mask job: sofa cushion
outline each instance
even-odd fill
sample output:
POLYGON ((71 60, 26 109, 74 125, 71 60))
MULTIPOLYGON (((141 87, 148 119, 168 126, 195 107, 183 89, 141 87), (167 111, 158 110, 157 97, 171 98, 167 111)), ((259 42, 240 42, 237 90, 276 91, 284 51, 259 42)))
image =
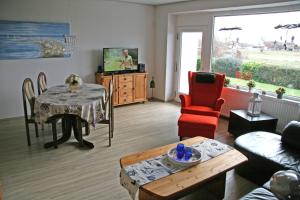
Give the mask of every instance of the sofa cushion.
POLYGON ((282 143, 288 147, 295 149, 300 150, 300 122, 294 121, 292 121, 286 125, 283 131, 281 139, 282 143))
POLYGON ((239 199, 242 200, 279 200, 273 193, 263 188, 258 188, 254 190, 247 194, 241 198, 239 199))

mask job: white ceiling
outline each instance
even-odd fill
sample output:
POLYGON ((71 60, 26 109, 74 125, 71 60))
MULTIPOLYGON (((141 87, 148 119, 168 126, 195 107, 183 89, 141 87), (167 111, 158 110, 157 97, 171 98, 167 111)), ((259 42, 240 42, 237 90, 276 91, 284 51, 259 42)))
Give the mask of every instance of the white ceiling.
POLYGON ((116 1, 120 1, 134 3, 144 4, 151 5, 158 5, 167 4, 180 2, 193 1, 191 0, 114 0, 116 1))

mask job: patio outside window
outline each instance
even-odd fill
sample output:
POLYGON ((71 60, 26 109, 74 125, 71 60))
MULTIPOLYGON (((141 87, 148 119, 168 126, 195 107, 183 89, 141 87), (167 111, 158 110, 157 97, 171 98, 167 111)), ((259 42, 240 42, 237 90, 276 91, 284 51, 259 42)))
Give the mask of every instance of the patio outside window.
POLYGON ((212 64, 212 71, 217 72, 225 73, 230 80, 230 86, 242 86, 247 87, 248 80, 255 80, 257 89, 273 94, 278 87, 283 87, 287 90, 285 95, 300 97, 300 12, 286 12, 284 13, 261 14, 253 15, 227 16, 221 17, 215 17, 214 38, 212 64))

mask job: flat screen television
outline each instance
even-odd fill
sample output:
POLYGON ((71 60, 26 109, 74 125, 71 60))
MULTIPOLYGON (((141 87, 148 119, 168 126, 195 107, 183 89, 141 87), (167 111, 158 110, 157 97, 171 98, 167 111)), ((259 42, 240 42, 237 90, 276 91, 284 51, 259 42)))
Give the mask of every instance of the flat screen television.
POLYGON ((138 49, 136 48, 104 48, 103 51, 103 63, 104 73, 108 74, 113 73, 125 73, 134 72, 138 71, 138 49))

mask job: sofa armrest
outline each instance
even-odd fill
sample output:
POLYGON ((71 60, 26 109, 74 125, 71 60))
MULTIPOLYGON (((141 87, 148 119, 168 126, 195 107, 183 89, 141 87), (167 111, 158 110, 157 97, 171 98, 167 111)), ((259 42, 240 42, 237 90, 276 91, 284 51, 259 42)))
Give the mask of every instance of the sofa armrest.
POLYGON ((220 111, 222 106, 225 101, 223 98, 218 98, 215 105, 215 109, 216 111, 220 111))
POLYGON ((191 105, 191 99, 190 95, 184 95, 182 94, 178 97, 180 97, 181 103, 181 107, 183 108, 191 105))

